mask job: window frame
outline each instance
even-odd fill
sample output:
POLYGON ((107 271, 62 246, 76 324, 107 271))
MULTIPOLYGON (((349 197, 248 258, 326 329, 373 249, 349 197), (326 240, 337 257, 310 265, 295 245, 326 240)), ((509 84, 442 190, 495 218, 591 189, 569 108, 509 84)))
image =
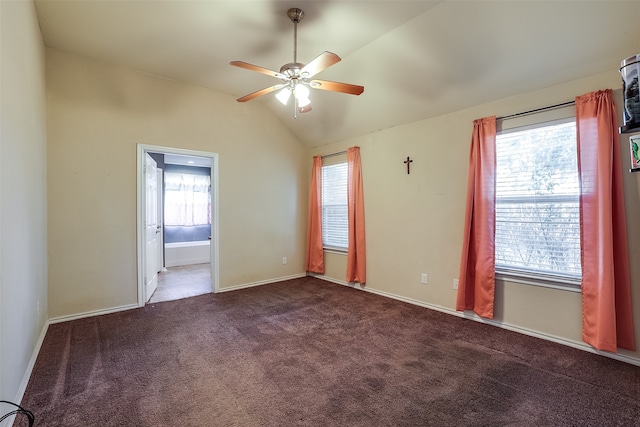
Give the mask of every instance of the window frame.
MULTIPOLYGON (((525 270, 516 268, 504 267, 495 265, 495 279, 511 282, 573 292, 581 292, 581 287, 582 277, 578 278, 567 275, 557 275, 525 270)), ((496 135, 496 146, 497 144, 497 138, 502 134, 515 132, 539 128, 556 124, 567 123, 576 120, 575 111, 575 106, 561 108, 561 111, 550 111, 540 114, 536 114, 532 117, 520 118, 510 123, 510 126, 499 126, 496 135)), ((580 195, 578 195, 578 203, 580 203, 580 195)), ((498 124, 504 125, 499 119, 498 124)), ((577 150, 575 154, 577 156, 577 150)))

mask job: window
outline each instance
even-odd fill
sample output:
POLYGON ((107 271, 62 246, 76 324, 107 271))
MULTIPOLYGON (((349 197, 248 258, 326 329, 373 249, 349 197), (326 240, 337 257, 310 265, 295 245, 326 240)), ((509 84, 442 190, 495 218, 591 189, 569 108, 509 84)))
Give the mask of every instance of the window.
POLYGON ((581 277, 580 242, 580 189, 577 169, 576 134, 575 119, 541 124, 532 127, 509 130, 496 136, 496 240, 495 245, 496 269, 498 273, 571 284, 579 284, 581 277))
POLYGON ((348 218, 347 195, 347 181, 348 169, 346 161, 338 164, 322 165, 322 230, 323 246, 328 249, 346 250, 348 247, 348 218))
POLYGON ((210 175, 199 175, 184 173, 165 172, 165 209, 164 213, 165 217, 164 222, 166 226, 188 226, 211 225, 211 213, 210 175))

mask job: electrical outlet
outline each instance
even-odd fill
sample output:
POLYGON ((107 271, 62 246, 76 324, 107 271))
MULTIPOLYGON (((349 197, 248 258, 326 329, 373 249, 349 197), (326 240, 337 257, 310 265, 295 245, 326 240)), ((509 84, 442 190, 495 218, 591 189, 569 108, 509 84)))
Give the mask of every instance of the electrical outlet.
POLYGON ((458 289, 458 279, 453 279, 453 289, 456 290, 458 289))
POLYGON ((421 283, 423 284, 427 284, 427 275, 426 273, 422 273, 421 276, 421 283))
POLYGON ((282 259, 282 263, 283 265, 287 264, 287 257, 283 257, 282 259))

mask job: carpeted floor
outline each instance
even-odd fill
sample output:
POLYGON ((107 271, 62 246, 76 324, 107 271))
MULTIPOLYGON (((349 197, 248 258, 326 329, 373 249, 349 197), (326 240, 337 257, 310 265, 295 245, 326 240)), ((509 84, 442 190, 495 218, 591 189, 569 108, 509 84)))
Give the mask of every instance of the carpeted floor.
POLYGON ((35 413, 37 426, 500 426, 640 426, 640 368, 600 356, 312 278, 304 278, 264 286, 149 305, 144 308, 50 326, 22 403, 35 413))

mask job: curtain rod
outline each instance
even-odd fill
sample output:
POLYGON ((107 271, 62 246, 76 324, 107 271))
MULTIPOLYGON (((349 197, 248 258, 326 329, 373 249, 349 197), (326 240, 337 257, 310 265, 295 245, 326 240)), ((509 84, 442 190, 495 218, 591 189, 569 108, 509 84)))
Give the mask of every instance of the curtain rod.
POLYGON ((321 156, 322 159, 326 158, 340 155, 345 154, 347 153, 346 149, 345 151, 338 152, 321 156))
POLYGON ((567 106, 576 104, 574 100, 566 102, 549 106, 522 112, 496 118, 496 120, 503 120, 518 117, 535 113, 550 110, 567 106))

